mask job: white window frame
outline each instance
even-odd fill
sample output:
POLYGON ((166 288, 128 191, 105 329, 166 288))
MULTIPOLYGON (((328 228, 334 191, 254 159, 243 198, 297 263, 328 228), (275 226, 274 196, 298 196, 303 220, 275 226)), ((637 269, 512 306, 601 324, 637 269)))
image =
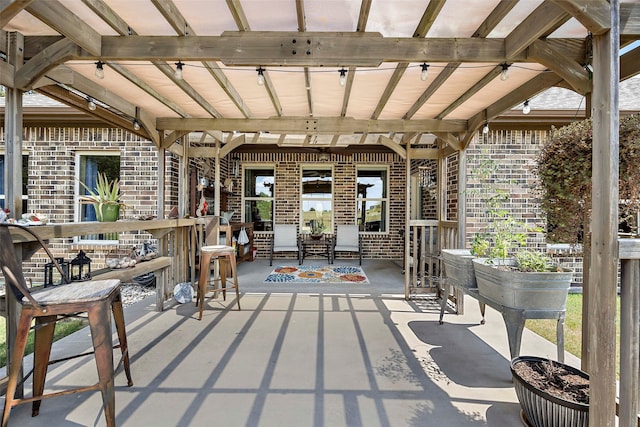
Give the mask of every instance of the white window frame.
MULTIPOLYGON (((246 222, 246 203, 249 201, 271 201, 272 211, 271 215, 272 217, 272 228, 276 221, 275 216, 275 206, 276 176, 276 164, 269 164, 249 163, 247 164, 243 164, 241 168, 240 175, 242 177, 241 188, 241 216, 242 222, 246 222), (269 170, 273 172, 273 189, 271 197, 249 197, 245 196, 245 191, 247 183, 246 180, 246 170, 269 170)), ((253 233, 272 232, 273 228, 269 231, 257 231, 255 229, 253 233)))
POLYGON ((299 227, 300 233, 310 233, 310 228, 305 225, 303 206, 305 201, 315 201, 320 202, 326 200, 331 201, 331 228, 325 229, 323 233, 329 234, 333 234, 333 229, 335 226, 335 171, 334 166, 321 163, 316 164, 305 164, 301 166, 299 174, 300 199, 299 214, 299 227), (331 192, 329 198, 319 198, 305 197, 303 193, 303 175, 305 170, 326 170, 331 172, 331 192))
MULTIPOLYGON (((75 221, 80 222, 81 220, 81 214, 80 203, 79 199, 81 189, 80 180, 81 182, 80 173, 82 157, 91 156, 109 156, 118 157, 122 162, 122 154, 120 151, 106 150, 93 151, 90 150, 86 151, 77 151, 75 157, 75 165, 76 165, 74 173, 75 178, 74 193, 74 215, 75 221)), ((96 245, 111 245, 119 243, 119 239, 107 240, 109 239, 95 239, 83 238, 83 236, 74 236, 74 242, 78 243, 96 245)))
POLYGON ((390 216, 390 169, 388 165, 379 164, 377 165, 361 165, 356 167, 356 174, 355 178, 356 184, 355 211, 355 223, 358 224, 358 212, 361 202, 374 201, 382 202, 384 206, 385 224, 385 230, 377 231, 373 231, 361 230, 361 233, 384 234, 388 234, 390 226, 389 222, 390 216), (386 197, 372 197, 360 198, 357 189, 359 172, 364 170, 371 171, 384 171, 386 175, 384 184, 386 197))

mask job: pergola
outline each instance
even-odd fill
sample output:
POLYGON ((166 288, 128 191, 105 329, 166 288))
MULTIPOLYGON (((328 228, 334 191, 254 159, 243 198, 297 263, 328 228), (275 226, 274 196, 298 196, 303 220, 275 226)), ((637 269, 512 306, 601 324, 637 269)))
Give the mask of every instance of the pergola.
MULTIPOLYGON (((246 144, 277 148, 308 147, 361 151, 383 146, 407 159, 407 173, 410 159, 440 159, 459 151, 461 187, 465 181, 464 152, 479 128, 490 124, 493 118, 552 86, 566 87, 587 96, 587 110, 594 118, 593 192, 594 196, 590 282, 599 284, 588 291, 588 357, 584 362, 591 372, 591 426, 614 426, 615 405, 615 306, 617 275, 618 82, 640 72, 640 47, 619 56, 619 49, 640 38, 640 1, 562 0, 551 1, 529 0, 343 0, 321 1, 213 0, 208 2, 185 0, 0 0, 0 83, 6 87, 5 142, 8 207, 14 211, 21 211, 22 93, 33 89, 156 143, 161 172, 166 149, 185 157, 213 157, 218 167, 221 158, 246 144), (202 132, 201 144, 192 147, 184 136, 193 131, 202 132)), ((464 245, 464 202, 459 209, 459 244, 464 245)))

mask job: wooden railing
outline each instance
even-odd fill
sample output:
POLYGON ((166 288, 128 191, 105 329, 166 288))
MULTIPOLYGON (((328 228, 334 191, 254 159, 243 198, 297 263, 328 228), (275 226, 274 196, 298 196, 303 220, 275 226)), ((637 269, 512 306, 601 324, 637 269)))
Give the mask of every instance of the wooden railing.
POLYGON ((457 222, 451 221, 425 220, 411 220, 409 224, 409 249, 405 257, 405 298, 409 299, 412 294, 437 293, 441 292, 442 264, 440 254, 442 248, 454 248, 457 240, 457 222))

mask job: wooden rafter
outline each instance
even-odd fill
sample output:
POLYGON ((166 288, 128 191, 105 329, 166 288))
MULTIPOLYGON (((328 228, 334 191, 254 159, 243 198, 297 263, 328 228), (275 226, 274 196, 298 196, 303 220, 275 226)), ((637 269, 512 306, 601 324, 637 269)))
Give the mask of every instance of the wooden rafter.
POLYGON ((502 66, 496 66, 491 70, 481 79, 477 82, 469 89, 457 99, 438 114, 434 117, 437 119, 441 119, 445 117, 456 109, 469 99, 488 84, 501 74, 502 70, 502 66))
POLYGON ((528 47, 528 54, 533 58, 553 71, 564 79, 568 83, 572 86, 573 90, 583 95, 591 91, 591 82, 587 73, 583 66, 576 62, 565 58, 557 51, 547 43, 541 40, 536 40, 528 47))
POLYGON ((21 11, 35 0, 2 0, 0 3, 0 28, 2 28, 21 11))
POLYGON ((508 36, 505 41, 506 56, 510 61, 524 51, 534 40, 547 35, 552 32, 568 20, 570 16, 566 11, 555 4, 550 2, 544 2, 524 19, 508 36))
POLYGON ((64 38, 58 41, 44 49, 39 53, 29 60, 20 68, 17 71, 14 78, 14 86, 25 91, 30 90, 33 84, 48 71, 54 68, 59 64, 63 63, 65 58, 77 54, 80 50, 79 46, 75 44, 72 40, 64 38))
MULTIPOLYGON (((310 71, 308 67, 304 67, 305 88, 308 107, 309 115, 312 116, 314 115, 313 110, 312 87, 311 76, 310 71)), ((304 7, 304 0, 296 0, 296 7, 298 27, 298 31, 303 32, 307 31, 306 28, 306 17, 304 7)))
POLYGON ((551 0, 564 9, 584 25, 592 34, 597 35, 601 34, 609 30, 610 26, 610 18, 608 13, 609 7, 609 3, 605 0, 591 0, 587 1, 571 0, 551 0))
POLYGON ((26 10, 40 20, 63 35, 88 52, 93 55, 99 56, 101 52, 101 35, 91 27, 56 0, 36 0, 27 5, 26 10))
MULTIPOLYGON (((241 4, 239 0, 227 0, 227 5, 240 31, 240 34, 251 34, 252 32, 249 24, 241 4)), ((284 114, 275 88, 270 78, 268 71, 264 69, 263 73, 264 79, 264 86, 275 110, 277 116, 281 116, 284 114)), ((258 62, 252 65, 260 66, 268 64, 258 62)))
POLYGON ((627 79, 640 73, 640 48, 638 47, 621 56, 620 61, 620 79, 623 80, 627 79))

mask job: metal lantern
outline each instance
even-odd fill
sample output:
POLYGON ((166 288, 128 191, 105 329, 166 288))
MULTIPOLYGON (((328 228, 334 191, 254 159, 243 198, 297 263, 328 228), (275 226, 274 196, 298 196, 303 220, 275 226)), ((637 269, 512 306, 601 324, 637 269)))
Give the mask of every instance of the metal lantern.
POLYGON ((70 264, 71 272, 71 281, 82 281, 91 279, 91 259, 87 257, 84 251, 80 250, 77 256, 72 260, 70 264))
POLYGON ((53 262, 46 263, 44 267, 44 287, 56 286, 61 284, 68 283, 69 279, 69 262, 64 260, 64 258, 60 258, 56 257, 55 260, 61 268, 64 276, 61 276, 60 273, 53 262))

